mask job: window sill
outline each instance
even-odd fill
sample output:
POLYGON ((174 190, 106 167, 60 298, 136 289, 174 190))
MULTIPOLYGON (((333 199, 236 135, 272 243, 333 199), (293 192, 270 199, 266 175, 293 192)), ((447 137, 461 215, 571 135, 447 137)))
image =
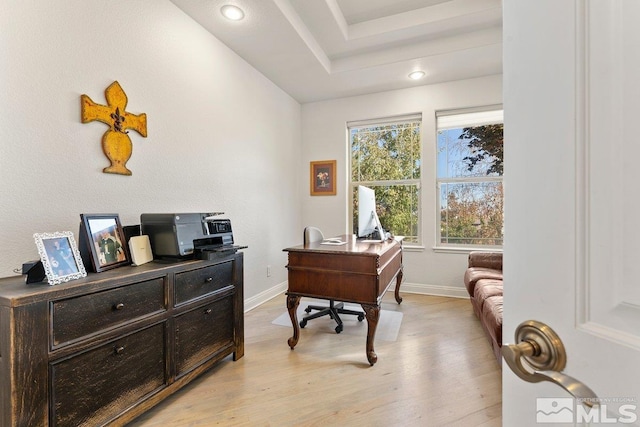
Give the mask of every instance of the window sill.
POLYGON ((435 246, 431 249, 437 253, 446 253, 467 254, 473 251, 501 252, 503 252, 503 247, 468 247, 460 246, 462 247, 439 246, 435 246))
POLYGON ((406 252, 423 252, 425 249, 425 247, 420 245, 411 245, 403 244, 402 249, 406 252))

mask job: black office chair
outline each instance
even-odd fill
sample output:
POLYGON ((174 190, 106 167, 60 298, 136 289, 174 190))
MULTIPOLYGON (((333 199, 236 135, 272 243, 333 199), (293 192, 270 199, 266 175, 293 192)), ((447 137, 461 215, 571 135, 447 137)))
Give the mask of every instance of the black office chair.
MULTIPOLYGON (((304 317, 299 323, 301 328, 304 328, 309 320, 315 319, 323 316, 328 315, 336 321, 337 325, 335 329, 336 333, 342 332, 343 328, 343 323, 339 315, 340 314, 358 315, 358 321, 363 321, 365 317, 364 312, 346 309, 345 310, 343 301, 337 303, 333 300, 329 300, 329 306, 308 305, 304 312, 309 313, 313 310, 317 310, 318 312, 304 317)), ((323 234, 320 229, 313 227, 306 227, 304 230, 304 244, 322 241, 324 238, 323 234)))

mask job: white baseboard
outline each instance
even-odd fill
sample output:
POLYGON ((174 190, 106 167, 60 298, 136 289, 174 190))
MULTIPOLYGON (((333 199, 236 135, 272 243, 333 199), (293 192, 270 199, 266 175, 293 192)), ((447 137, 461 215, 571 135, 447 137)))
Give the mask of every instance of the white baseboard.
POLYGON ((469 298, 469 294, 464 287, 458 287, 434 285, 403 282, 400 289, 402 295, 402 292, 419 294, 439 296, 458 298, 469 298))
MULTIPOLYGON (((401 294, 404 292, 409 293, 457 298, 470 298, 464 287, 457 287, 434 285, 411 283, 404 282, 401 286, 401 294)), ((269 300, 286 292, 288 284, 287 280, 244 301, 245 313, 259 306, 269 300)), ((390 290, 391 293, 395 287, 393 285, 390 290)))
POLYGON ((250 298, 244 300, 244 309, 245 313, 259 306, 267 301, 280 295, 286 292, 288 286, 287 281, 285 281, 250 298))

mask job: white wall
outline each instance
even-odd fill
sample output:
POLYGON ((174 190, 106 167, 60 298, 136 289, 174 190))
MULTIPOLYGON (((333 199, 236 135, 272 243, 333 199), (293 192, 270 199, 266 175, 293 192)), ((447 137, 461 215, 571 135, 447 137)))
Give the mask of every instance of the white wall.
POLYGON ((224 211, 232 221, 236 243, 250 245, 245 251, 245 294, 248 298, 286 281, 284 247, 299 240, 301 193, 300 105, 166 0, 113 0, 105 1, 63 0, 52 2, 29 0, 0 0, 0 229, 3 235, 0 250, 0 277, 8 276, 25 261, 38 258, 32 233, 70 230, 77 236, 80 213, 119 213, 123 225, 136 224, 142 212, 179 212, 224 211), (108 162, 99 144, 107 126, 99 122, 80 123, 80 94, 86 94, 99 103, 105 104, 104 89, 117 79, 128 96, 127 111, 148 115, 148 138, 131 131, 133 155, 127 165, 134 173, 131 177, 101 173, 108 162), (273 275, 267 279, 267 265, 273 265, 273 275))
POLYGON ((404 265, 405 290, 457 296, 467 296, 462 280, 467 261, 467 253, 437 253, 432 249, 436 242, 436 188, 435 184, 436 144, 435 112, 441 110, 497 104, 502 103, 502 76, 489 76, 480 78, 419 87, 307 104, 302 105, 302 136, 303 142, 302 163, 307 166, 300 176, 307 185, 302 185, 300 190, 303 204, 302 217, 304 225, 315 225, 323 229, 326 235, 349 233, 347 190, 348 176, 348 149, 346 123, 350 121, 376 118, 411 113, 422 113, 423 118, 422 141, 423 148, 422 193, 423 210, 422 223, 424 249, 405 251, 404 265), (337 196, 310 196, 308 185, 309 175, 308 166, 310 161, 337 159, 337 196))

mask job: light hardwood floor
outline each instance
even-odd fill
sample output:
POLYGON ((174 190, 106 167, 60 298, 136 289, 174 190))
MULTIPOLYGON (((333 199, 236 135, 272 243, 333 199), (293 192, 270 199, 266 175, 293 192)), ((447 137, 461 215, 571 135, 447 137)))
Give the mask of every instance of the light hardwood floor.
POLYGON ((333 332, 332 320, 324 318, 312 322, 327 322, 326 327, 307 327, 301 330, 301 337, 294 351, 290 350, 286 341, 292 334, 292 328, 274 325, 270 323, 286 310, 285 296, 281 295, 245 314, 245 356, 234 363, 229 356, 198 379, 131 423, 132 426, 393 426, 501 426, 501 371, 468 300, 402 293, 404 300, 400 305, 396 304, 391 291, 383 298, 382 309, 403 311, 403 320, 396 342, 376 340, 375 347, 379 361, 371 368, 365 354, 365 337, 333 332))

